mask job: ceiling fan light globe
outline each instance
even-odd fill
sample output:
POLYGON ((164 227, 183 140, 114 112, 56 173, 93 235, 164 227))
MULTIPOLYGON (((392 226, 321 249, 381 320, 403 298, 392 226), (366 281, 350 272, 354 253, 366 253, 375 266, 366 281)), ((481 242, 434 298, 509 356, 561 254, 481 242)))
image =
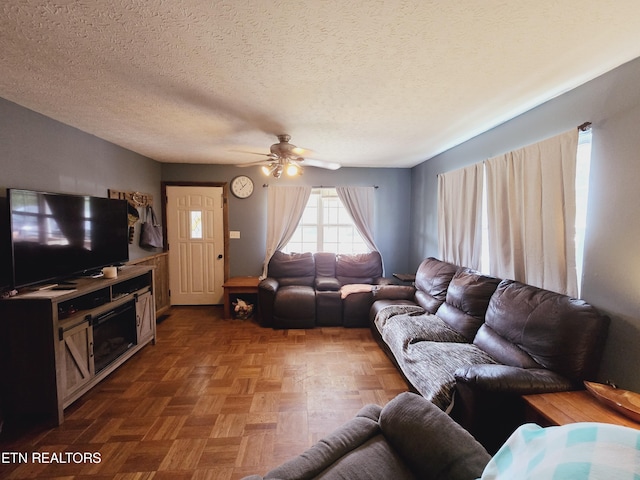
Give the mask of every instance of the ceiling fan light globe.
POLYGON ((280 178, 282 175, 283 169, 282 165, 277 165, 274 170, 272 174, 275 178, 280 178))
POLYGON ((270 163, 269 165, 265 165, 261 167, 261 169, 264 175, 269 176, 269 175, 273 175, 274 173, 277 169, 279 165, 280 164, 274 163, 270 163))
POLYGON ((291 176, 295 176, 299 174, 300 174, 300 168, 299 166, 292 163, 289 163, 286 168, 286 171, 287 175, 291 176))

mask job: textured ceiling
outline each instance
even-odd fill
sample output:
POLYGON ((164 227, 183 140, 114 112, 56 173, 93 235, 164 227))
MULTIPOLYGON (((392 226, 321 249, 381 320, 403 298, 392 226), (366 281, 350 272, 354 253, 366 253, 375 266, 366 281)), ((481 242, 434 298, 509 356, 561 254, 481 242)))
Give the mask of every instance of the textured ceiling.
POLYGON ((636 0, 538 0, 534 1, 474 0, 350 0, 244 0, 125 0, 37 1, 3 0, 0 6, 0 97, 162 162, 215 163, 240 164, 261 158, 234 150, 266 152, 278 133, 290 133, 293 144, 313 150, 314 158, 341 163, 346 166, 410 167, 640 55, 640 2, 636 0))

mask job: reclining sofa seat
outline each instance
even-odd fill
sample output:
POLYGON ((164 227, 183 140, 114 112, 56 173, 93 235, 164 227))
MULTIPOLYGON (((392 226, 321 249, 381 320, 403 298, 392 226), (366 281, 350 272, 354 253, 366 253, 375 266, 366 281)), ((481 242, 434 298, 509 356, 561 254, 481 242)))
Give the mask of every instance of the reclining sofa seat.
POLYGON ((259 283, 258 294, 258 299, 263 326, 271 326, 275 328, 311 328, 315 326, 315 311, 316 307, 314 283, 315 279, 315 260, 312 253, 297 253, 287 254, 277 251, 269 261, 268 276, 259 283))
POLYGON ((353 284, 379 285, 392 282, 382 277, 382 260, 380 254, 376 251, 363 254, 337 254, 325 252, 311 253, 295 253, 287 254, 279 251, 274 254, 269 263, 267 277, 260 282, 258 290, 258 300, 260 305, 262 325, 275 328, 312 328, 317 325, 322 326, 351 326, 368 327, 368 311, 374 299, 372 291, 352 293, 343 299, 341 290, 344 285, 353 284))
POLYGON ((502 280, 491 299, 484 322, 472 342, 495 360, 497 364, 471 365, 458 369, 455 373, 458 408, 453 411, 454 418, 471 432, 484 432, 486 445, 492 450, 503 442, 526 418, 521 395, 582 389, 584 380, 595 381, 601 360, 610 320, 584 301, 512 280, 502 280))
POLYGON ((415 391, 430 389, 429 382, 447 381, 456 393, 451 416, 478 438, 491 452, 525 419, 521 395, 582 388, 582 381, 595 378, 603 349, 609 320, 583 301, 511 280, 501 280, 428 257, 417 270, 414 296, 403 296, 402 287, 383 287, 377 292, 380 298, 371 307, 370 318, 373 335, 415 391), (422 358, 432 359, 420 367, 411 357, 402 367, 404 353, 414 349, 425 353, 422 358), (456 369, 454 359, 467 357, 470 351, 476 359, 456 369), (435 313, 437 317, 427 317, 429 322, 415 310, 418 305, 428 313, 435 313), (437 377, 443 370, 449 370, 445 376, 437 377))
POLYGON ((470 480, 478 478, 491 458, 484 448, 467 432, 424 398, 409 392, 404 392, 382 407, 371 404, 364 406, 353 418, 319 441, 304 452, 263 475, 251 475, 242 480, 321 480, 369 480, 373 479, 400 480, 430 479, 437 480, 470 480))
POLYGON ((393 399, 383 407, 371 404, 365 406, 350 420, 300 454, 263 475, 251 475, 242 480, 379 480, 507 480, 639 478, 640 466, 637 460, 640 442, 640 431, 630 427, 601 423, 574 423, 544 428, 530 423, 517 429, 493 457, 467 432, 431 403, 415 394, 404 392, 393 399))

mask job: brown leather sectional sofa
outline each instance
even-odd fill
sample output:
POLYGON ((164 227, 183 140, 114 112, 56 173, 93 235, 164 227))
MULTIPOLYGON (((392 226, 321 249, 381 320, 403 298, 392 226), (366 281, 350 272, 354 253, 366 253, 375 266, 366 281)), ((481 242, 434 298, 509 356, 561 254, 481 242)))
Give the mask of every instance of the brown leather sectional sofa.
POLYGON ((581 389, 583 380, 595 380, 610 320, 584 301, 510 280, 502 280, 428 257, 419 265, 414 288, 398 286, 381 286, 376 293, 376 299, 370 310, 370 321, 373 334, 414 390, 443 409, 451 412, 452 417, 468 430, 490 451, 495 450, 517 426, 525 421, 521 395, 581 389))
POLYGON ((276 252, 269 262, 267 277, 260 282, 258 290, 258 299, 261 315, 261 324, 266 327, 281 328, 311 328, 318 326, 368 327, 368 311, 374 299, 373 286, 393 283, 383 277, 383 267, 380 253, 375 251, 366 254, 302 253, 287 254, 282 252, 276 252), (347 292, 346 285, 352 286, 347 292))
POLYGON ((405 378, 411 389, 449 413, 490 451, 494 451, 526 419, 521 395, 582 389, 584 380, 595 380, 610 320, 584 301, 511 280, 503 280, 432 258, 425 259, 418 268, 414 286, 398 285, 382 277, 382 263, 378 252, 361 255, 339 255, 323 253, 287 254, 279 252, 269 261, 269 276, 259 284, 259 300, 263 326, 278 328, 312 328, 316 326, 335 326, 370 327, 374 336, 405 378), (346 296, 343 290, 354 286, 363 288, 346 296))

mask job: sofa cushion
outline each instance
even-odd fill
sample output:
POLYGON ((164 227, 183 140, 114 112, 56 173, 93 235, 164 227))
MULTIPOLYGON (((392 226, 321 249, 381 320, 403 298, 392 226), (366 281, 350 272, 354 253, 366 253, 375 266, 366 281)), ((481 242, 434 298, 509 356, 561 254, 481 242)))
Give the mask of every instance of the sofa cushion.
POLYGON ((404 375, 420 394, 443 410, 448 411, 452 405, 455 388, 455 371, 459 368, 476 364, 496 364, 495 360, 475 345, 467 343, 456 343, 421 341, 413 343, 406 340, 403 345, 393 344, 388 345, 404 375))
POLYGON ((297 285, 288 285, 280 288, 274 300, 274 308, 273 328, 312 328, 315 326, 316 300, 315 291, 311 286, 297 285))
POLYGON ((278 278, 280 285, 300 285, 313 286, 315 277, 315 262, 312 253, 295 253, 287 254, 277 250, 269 261, 268 276, 278 278))
POLYGON ((375 478, 401 480, 415 480, 415 477, 398 453, 392 448, 383 435, 379 434, 360 446, 354 449, 331 465, 313 480, 370 480, 375 478))
POLYGON ((451 342, 466 342, 466 338, 435 315, 425 313, 420 306, 409 306, 395 305, 381 310, 373 323, 387 344, 405 345, 422 341, 451 342))
POLYGON ((308 479, 317 478, 329 467, 337 462, 346 455, 362 446, 381 433, 378 423, 378 418, 381 410, 379 406, 371 405, 363 408, 358 415, 324 438, 302 454, 283 464, 265 475, 265 479, 308 479))
POLYGON ((343 325, 346 327, 352 327, 361 328, 369 326, 368 313, 374 297, 372 291, 360 291, 343 296, 342 302, 343 318, 343 325))
POLYGON ((468 268, 459 268, 453 277, 447 289, 445 302, 438 308, 436 315, 452 328, 463 335, 468 342, 472 342, 478 330, 484 321, 485 314, 491 297, 500 282, 498 278, 487 276, 468 268))
POLYGON ((420 396, 406 392, 394 398, 382 409, 379 422, 384 435, 387 440, 411 468, 417 478, 426 478, 434 480, 466 480, 478 478, 491 458, 487 452, 469 433, 456 423, 451 421, 450 417, 420 396))
POLYGON ((336 254, 328 252, 318 252, 314 254, 316 276, 321 277, 336 277, 336 254))
POLYGON ((374 283, 383 273, 381 255, 376 251, 360 254, 340 254, 336 255, 336 276, 341 284, 368 283, 374 283))
POLYGON ((316 325, 321 326, 340 326, 343 324, 342 317, 342 299, 339 291, 334 291, 316 290, 316 325))
POLYGON ((377 304, 376 313, 373 323, 373 325, 380 333, 386 329, 388 320, 396 316, 403 315, 421 315, 425 313, 423 308, 413 303, 388 303, 385 301, 377 301, 373 304, 377 304))
POLYGON ((599 361, 609 322, 608 318, 601 316, 595 308, 581 300, 574 299, 567 296, 510 280, 503 280, 492 297, 487 310, 485 323, 478 332, 474 342, 498 361, 507 365, 535 368, 543 367, 557 372, 576 382, 594 376, 599 361))
POLYGON ((453 277, 458 269, 455 265, 429 257, 421 263, 416 273, 415 287, 416 287, 415 299, 419 305, 423 307, 428 313, 435 313, 445 300, 448 287, 453 277))

